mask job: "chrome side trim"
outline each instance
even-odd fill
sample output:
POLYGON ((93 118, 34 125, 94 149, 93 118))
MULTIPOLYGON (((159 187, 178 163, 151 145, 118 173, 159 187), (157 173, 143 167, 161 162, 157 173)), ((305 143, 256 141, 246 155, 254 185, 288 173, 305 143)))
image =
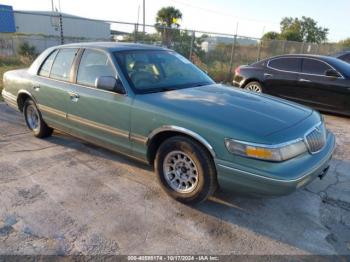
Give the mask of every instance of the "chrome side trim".
POLYGON ((9 102, 13 102, 16 103, 17 99, 17 97, 11 93, 6 91, 3 89, 2 91, 2 95, 4 98, 5 99, 11 101, 9 102))
POLYGON ((281 182, 288 183, 297 182, 303 179, 311 173, 313 172, 309 172, 303 176, 297 179, 286 180, 278 179, 273 178, 260 175, 258 175, 254 173, 249 172, 239 169, 231 167, 226 166, 221 164, 218 164, 219 167, 232 171, 237 172, 248 175, 260 178, 261 179, 277 182, 281 182))
POLYGON ((67 118, 67 114, 65 112, 51 108, 52 107, 45 106, 41 104, 39 104, 37 105, 40 111, 54 115, 59 117, 66 118, 67 118))
POLYGON ((130 132, 130 137, 129 137, 132 142, 135 142, 140 144, 147 145, 147 142, 148 138, 144 136, 136 134, 131 134, 130 132))
POLYGON ((17 99, 15 95, 11 94, 12 93, 5 91, 4 88, 2 91, 2 95, 6 104, 12 108, 16 110, 20 110, 18 108, 17 99))
POLYGON ((116 128, 106 125, 102 124, 83 118, 82 118, 75 115, 69 114, 67 116, 68 119, 78 123, 81 124, 97 129, 122 137, 129 139, 129 132, 116 128))
POLYGON ((216 154, 213 148, 208 141, 198 134, 188 129, 182 127, 170 125, 165 125, 161 127, 154 130, 149 134, 146 144, 149 145, 152 139, 158 134, 162 132, 168 131, 172 131, 182 133, 187 135, 190 136, 198 141, 206 147, 214 158, 216 155, 216 154))
POLYGON ((65 118, 77 123, 104 131, 105 132, 111 133, 118 136, 128 138, 129 140, 129 132, 119 129, 106 125, 102 124, 83 118, 76 116, 77 115, 68 114, 65 112, 58 110, 54 109, 50 107, 39 104, 38 103, 38 107, 40 111, 54 115, 60 117, 65 118))
POLYGON ((346 78, 337 70, 332 66, 326 62, 316 58, 305 57, 299 56, 291 57, 281 57, 273 58, 268 61, 266 66, 271 69, 277 71, 281 72, 297 74, 313 76, 317 76, 329 78, 335 78, 333 77, 332 77, 324 75, 314 74, 299 72, 284 70, 279 69, 272 67, 269 65, 271 61, 277 60, 280 59, 290 59, 294 58, 301 59, 309 59, 318 61, 325 64, 330 67, 338 73, 341 77, 339 78, 344 79, 346 78))

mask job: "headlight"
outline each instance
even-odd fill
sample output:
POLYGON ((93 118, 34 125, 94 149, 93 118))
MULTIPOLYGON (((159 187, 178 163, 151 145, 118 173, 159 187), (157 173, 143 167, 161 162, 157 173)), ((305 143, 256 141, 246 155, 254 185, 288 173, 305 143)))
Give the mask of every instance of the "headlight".
POLYGON ((290 159, 299 155, 307 151, 307 147, 302 139, 295 140, 290 142, 277 145, 266 145, 250 143, 231 139, 225 139, 225 145, 229 152, 239 155, 247 157, 265 160, 272 161, 282 161, 290 159))

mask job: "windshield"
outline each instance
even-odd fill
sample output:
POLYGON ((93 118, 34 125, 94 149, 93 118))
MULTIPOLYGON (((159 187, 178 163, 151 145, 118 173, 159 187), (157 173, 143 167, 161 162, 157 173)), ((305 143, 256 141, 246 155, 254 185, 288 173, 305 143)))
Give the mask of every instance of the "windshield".
POLYGON ((173 51, 159 50, 136 50, 134 51, 115 52, 118 63, 135 92, 140 93, 160 92, 204 85, 212 84, 215 82, 202 71, 185 58, 173 51))

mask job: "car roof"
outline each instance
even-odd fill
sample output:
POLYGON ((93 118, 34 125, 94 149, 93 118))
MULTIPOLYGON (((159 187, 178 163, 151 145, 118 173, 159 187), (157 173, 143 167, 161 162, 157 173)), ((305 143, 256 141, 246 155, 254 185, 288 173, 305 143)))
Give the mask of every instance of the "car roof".
POLYGON ((309 54, 288 54, 284 55, 280 55, 268 58, 263 61, 268 61, 272 59, 279 58, 291 58, 295 57, 300 58, 312 58, 321 60, 326 62, 329 63, 333 64, 335 62, 335 58, 336 60, 338 59, 332 56, 321 55, 309 54))
POLYGON ((154 45, 141 44, 137 43, 117 42, 84 42, 82 43, 73 43, 56 46, 59 48, 69 47, 84 48, 92 48, 103 49, 107 51, 113 52, 120 51, 144 50, 169 50, 169 49, 162 47, 154 45))

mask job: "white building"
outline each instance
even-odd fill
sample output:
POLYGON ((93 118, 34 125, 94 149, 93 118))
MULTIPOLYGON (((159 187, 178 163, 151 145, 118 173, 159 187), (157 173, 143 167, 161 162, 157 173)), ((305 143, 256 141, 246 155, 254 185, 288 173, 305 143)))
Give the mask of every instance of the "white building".
MULTIPOLYGON (((29 11, 13 11, 14 15, 15 25, 17 33, 32 34, 38 34, 48 36, 60 36, 60 20, 57 12, 29 11)), ((86 38, 97 39, 109 39, 110 35, 110 24, 105 22, 89 20, 85 18, 62 13, 62 25, 64 37, 86 38)))
MULTIPOLYGON (((233 37, 213 36, 212 37, 208 37, 202 42, 201 47, 205 52, 209 52, 215 49, 219 44, 232 45, 234 39, 233 37)), ((242 45, 244 46, 251 45, 255 45, 259 42, 256 40, 247 38, 237 37, 237 39, 236 40, 238 45, 242 45)))

